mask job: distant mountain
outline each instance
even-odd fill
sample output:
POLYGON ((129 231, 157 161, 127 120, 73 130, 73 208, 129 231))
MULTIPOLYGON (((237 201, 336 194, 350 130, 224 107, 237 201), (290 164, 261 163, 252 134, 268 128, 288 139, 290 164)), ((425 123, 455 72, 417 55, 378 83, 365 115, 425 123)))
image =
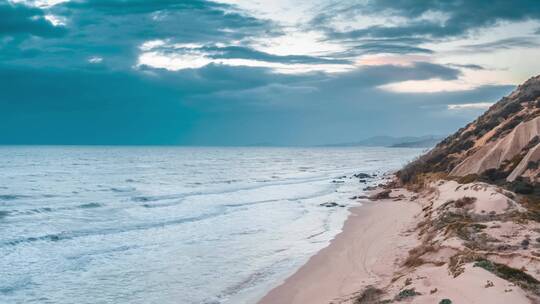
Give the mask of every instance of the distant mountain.
POLYGON ((368 138, 357 142, 342 143, 336 144, 326 145, 324 146, 341 147, 353 147, 357 146, 372 147, 432 147, 444 137, 432 135, 428 135, 426 136, 415 137, 413 136, 404 137, 382 136, 377 136, 368 138))
POLYGON ((443 137, 437 136, 425 136, 427 137, 416 140, 403 142, 392 145, 389 147, 401 147, 418 148, 422 148, 433 147, 439 142, 443 139, 443 137))

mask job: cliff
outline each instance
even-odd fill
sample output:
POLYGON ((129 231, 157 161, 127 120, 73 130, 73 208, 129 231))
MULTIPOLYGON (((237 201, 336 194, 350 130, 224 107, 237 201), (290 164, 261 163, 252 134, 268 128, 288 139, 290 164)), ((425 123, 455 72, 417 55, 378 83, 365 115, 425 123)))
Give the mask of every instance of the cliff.
POLYGON ((505 186, 510 189, 521 188, 528 188, 530 192, 536 189, 540 181, 540 75, 528 80, 508 96, 501 99, 476 120, 442 141, 433 149, 425 155, 403 168, 397 175, 404 184, 416 181, 427 174, 440 173, 445 174, 449 177, 465 177, 469 180, 480 180, 505 186))

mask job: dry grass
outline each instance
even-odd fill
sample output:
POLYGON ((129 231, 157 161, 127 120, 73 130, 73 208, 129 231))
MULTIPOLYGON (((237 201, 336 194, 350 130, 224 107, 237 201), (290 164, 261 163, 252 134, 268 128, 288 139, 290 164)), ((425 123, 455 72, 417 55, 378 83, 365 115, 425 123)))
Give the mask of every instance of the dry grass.
POLYGON ((454 202, 455 207, 460 208, 470 205, 476 202, 478 198, 474 197, 464 197, 459 199, 454 202))
POLYGON ((376 288, 372 286, 369 286, 364 289, 360 295, 354 302, 356 304, 373 304, 380 303, 380 300, 384 293, 384 291, 380 289, 376 288))
POLYGON ((437 250, 435 246, 427 244, 421 244, 421 245, 410 250, 407 259, 403 262, 404 266, 409 267, 415 267, 420 266, 426 263, 425 259, 420 258, 425 254, 430 252, 434 252, 437 250))

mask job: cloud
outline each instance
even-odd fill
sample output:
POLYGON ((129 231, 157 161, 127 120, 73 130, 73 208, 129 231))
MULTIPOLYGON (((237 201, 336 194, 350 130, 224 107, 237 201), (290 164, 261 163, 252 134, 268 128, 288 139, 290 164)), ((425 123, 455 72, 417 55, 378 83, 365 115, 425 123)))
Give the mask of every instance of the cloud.
POLYGON ((172 44, 162 41, 150 41, 141 46, 143 53, 139 56, 138 65, 144 65, 169 69, 176 70, 200 68, 212 64, 220 64, 232 66, 240 66, 263 67, 271 68, 277 71, 286 72, 305 72, 315 70, 343 70, 352 68, 352 61, 345 59, 321 57, 302 55, 278 55, 256 50, 252 48, 244 46, 224 46, 195 44, 193 43, 172 44))
MULTIPOLYGON (((33 7, 11 4, 0 7, 0 24, 10 24, 0 34, 0 128, 11 132, 0 132, 0 143, 67 144, 155 144, 226 145, 272 142, 278 144, 315 144, 350 141, 378 134, 409 135, 428 130, 432 133, 447 133, 473 117, 470 111, 448 111, 450 106, 465 109, 477 100, 495 101, 514 86, 500 85, 432 92, 396 92, 387 88, 411 81, 448 83, 461 81, 470 74, 488 73, 481 65, 464 63, 455 58, 437 58, 437 42, 466 34, 476 28, 504 20, 522 20, 533 16, 494 18, 474 24, 453 22, 462 12, 455 2, 426 1, 421 3, 408 1, 370 1, 353 8, 337 5, 314 27, 282 25, 262 17, 257 18, 235 5, 199 0, 174 1, 170 0, 76 0, 33 7), (355 17, 368 12, 377 23, 354 27, 354 21, 362 24, 363 19, 355 17), (437 64, 432 62, 452 62, 452 64, 437 64)), ((472 46, 489 50, 496 45, 472 46)), ((477 4, 464 3, 468 8, 477 4)))
POLYGON ((429 49, 411 45, 388 42, 384 40, 372 40, 370 41, 358 41, 346 51, 341 53, 335 54, 337 56, 355 57, 360 55, 371 54, 430 54, 435 53, 429 49))
POLYGON ((63 35, 65 31, 64 27, 55 26, 40 9, 27 6, 23 4, 15 4, 2 0, 0 3, 0 37, 5 36, 14 37, 12 36, 27 35, 32 35, 44 37, 55 37, 63 35))
POLYGON ((476 64, 447 64, 450 66, 454 67, 467 69, 479 71, 481 70, 485 70, 487 69, 483 66, 476 64))
POLYGON ((401 1, 383 0, 370 0, 363 2, 349 1, 334 3, 323 8, 321 12, 311 20, 311 24, 325 31, 329 39, 342 41, 369 38, 409 38, 424 39, 423 43, 434 42, 432 41, 466 36, 476 30, 491 27, 504 22, 517 22, 531 20, 540 20, 540 2, 532 0, 508 1, 503 0, 489 1, 463 1, 459 0, 441 1, 425 1, 405 0, 401 1), (379 15, 380 22, 355 28, 341 28, 334 25, 344 18, 349 19, 367 17, 372 18, 379 15))
POLYGON ((474 103, 458 104, 449 104, 448 107, 449 110, 458 110, 477 109, 487 109, 493 105, 495 103, 491 102, 482 102, 478 103, 474 103))
POLYGON ((493 41, 484 43, 472 44, 466 45, 461 48, 463 52, 470 52, 474 53, 483 52, 492 52, 503 49, 520 48, 536 48, 540 46, 540 44, 535 37, 512 37, 493 41))
MULTIPOLYGON (((1 6, 3 12, 7 7, 11 10, 24 8, 24 13, 19 13, 22 17, 16 19, 18 23, 27 22, 17 27, 18 31, 24 30, 47 37, 49 39, 25 40, 3 46, 1 57, 5 62, 13 61, 30 66, 42 65, 46 62, 50 66, 65 66, 80 67, 86 64, 89 57, 99 54, 104 59, 103 63, 110 68, 121 69, 129 69, 137 63, 140 45, 150 40, 165 39, 174 43, 214 43, 236 41, 240 43, 244 40, 257 35, 261 37, 279 35, 279 27, 270 21, 254 18, 238 10, 235 6, 202 0, 176 1, 160 0, 156 1, 90 0, 76 0, 62 3, 41 9, 34 7, 6 5, 1 6), (53 26, 51 22, 47 21, 46 16, 56 16, 54 20, 61 21, 65 26, 53 26), (45 30, 50 30, 54 33, 62 29, 65 35, 61 38, 50 34, 45 30), (18 53, 32 51, 32 56, 20 56, 18 53)), ((3 22, 13 22, 0 19, 0 30, 14 27, 1 26, 3 22)), ((3 14, 13 17, 13 12, 9 11, 3 14)))
POLYGON ((92 57, 88 58, 88 62, 90 63, 97 64, 102 62, 103 60, 103 58, 98 56, 90 56, 92 57))
MULTIPOLYGON (((175 72, 145 67, 138 71, 129 71, 102 69, 88 70, 61 68, 35 68, 0 65, 0 77, 5 80, 0 85, 0 128, 13 131, 0 133, 0 143, 115 144, 188 144, 195 145, 218 144, 249 144, 255 142, 268 141, 280 144, 317 144, 339 141, 347 141, 366 136, 379 124, 380 132, 405 135, 434 121, 429 116, 432 110, 422 110, 422 106, 441 100, 455 103, 463 97, 443 98, 450 95, 399 94, 377 89, 383 84, 411 79, 453 79, 459 76, 459 70, 445 66, 420 62, 410 66, 369 66, 353 71, 335 74, 315 73, 296 75, 279 74, 265 68, 219 66, 211 64, 203 68, 175 72), (404 121, 408 124, 402 131, 399 127, 404 121)), ((456 123, 455 118, 438 121, 437 132, 445 132, 456 123)), ((487 98, 485 92, 462 100, 487 98)))

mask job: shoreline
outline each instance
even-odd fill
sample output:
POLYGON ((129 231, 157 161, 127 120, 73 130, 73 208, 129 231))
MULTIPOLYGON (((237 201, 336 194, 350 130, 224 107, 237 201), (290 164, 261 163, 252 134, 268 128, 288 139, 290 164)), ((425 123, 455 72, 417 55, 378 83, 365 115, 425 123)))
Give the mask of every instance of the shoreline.
POLYGON ((324 248, 311 257, 302 267, 258 301, 259 304, 335 304, 388 303, 401 302, 426 304, 439 303, 540 303, 540 255, 535 251, 540 245, 528 245, 533 239, 540 243, 540 230, 535 222, 528 221, 526 209, 521 206, 514 194, 494 185, 478 182, 463 184, 450 180, 435 180, 414 191, 394 187, 389 190, 377 189, 381 195, 374 195, 372 200, 352 208, 341 232, 324 248))
POLYGON ((421 211, 420 205, 413 202, 403 201, 397 202, 389 199, 374 201, 363 201, 361 206, 352 207, 340 233, 335 236, 328 246, 322 249, 313 256, 299 269, 278 286, 268 292, 258 303, 263 304, 295 304, 308 303, 312 304, 345 303, 356 296, 358 292, 370 285, 376 285, 389 281, 408 251, 412 246, 414 237, 410 232, 407 236, 405 231, 411 229, 416 215, 421 211))

